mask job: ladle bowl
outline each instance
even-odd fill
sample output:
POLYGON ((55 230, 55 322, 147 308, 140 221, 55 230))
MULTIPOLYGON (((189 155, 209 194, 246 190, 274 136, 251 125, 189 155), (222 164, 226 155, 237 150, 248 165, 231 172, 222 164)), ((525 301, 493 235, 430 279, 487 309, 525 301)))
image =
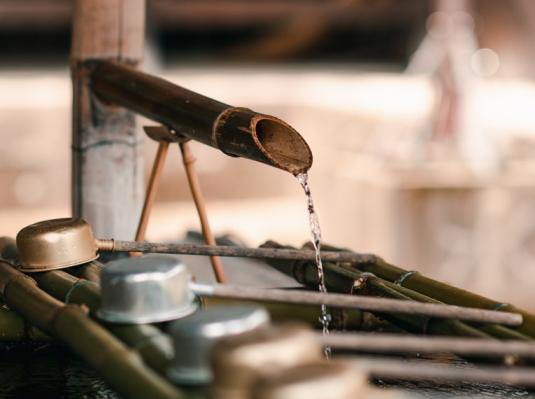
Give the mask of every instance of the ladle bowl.
POLYGON ((20 270, 29 273, 66 268, 89 262, 98 258, 96 242, 90 225, 82 219, 62 218, 38 222, 25 227, 17 233, 16 242, 21 264, 20 270))

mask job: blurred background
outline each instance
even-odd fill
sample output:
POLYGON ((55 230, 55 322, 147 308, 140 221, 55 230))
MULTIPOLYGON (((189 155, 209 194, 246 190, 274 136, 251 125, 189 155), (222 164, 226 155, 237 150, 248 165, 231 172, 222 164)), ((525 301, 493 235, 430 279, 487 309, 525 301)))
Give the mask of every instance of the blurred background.
MULTIPOLYGON (((230 104, 245 106, 283 118, 296 128, 310 144, 315 158, 309 176, 326 243, 379 254, 391 261, 463 287, 535 310, 531 296, 535 274, 535 73, 535 3, 531 0, 404 0, 147 0, 147 36, 144 69, 188 88, 230 104)), ((21 227, 39 220, 70 215, 71 88, 69 66, 71 0, 0 0, 0 235, 14 235, 21 227)), ((293 176, 263 165, 228 157, 210 147, 192 144, 212 226, 217 235, 231 233, 248 245, 257 245, 268 239, 299 246, 309 238, 305 196, 293 176)), ((147 237, 153 240, 177 239, 199 226, 182 168, 178 148, 171 149, 147 237)), ((145 166, 148 174, 157 145, 145 138, 145 166)))

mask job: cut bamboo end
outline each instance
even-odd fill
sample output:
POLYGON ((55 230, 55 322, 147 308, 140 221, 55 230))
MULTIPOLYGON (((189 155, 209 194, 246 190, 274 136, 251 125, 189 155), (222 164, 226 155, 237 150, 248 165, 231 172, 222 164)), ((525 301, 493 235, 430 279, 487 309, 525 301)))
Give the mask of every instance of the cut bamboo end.
POLYGON ((312 154, 310 148, 298 132, 286 123, 279 119, 272 116, 260 115, 252 119, 253 127, 253 133, 263 154, 277 167, 281 169, 286 170, 295 175, 306 172, 312 165, 312 154))

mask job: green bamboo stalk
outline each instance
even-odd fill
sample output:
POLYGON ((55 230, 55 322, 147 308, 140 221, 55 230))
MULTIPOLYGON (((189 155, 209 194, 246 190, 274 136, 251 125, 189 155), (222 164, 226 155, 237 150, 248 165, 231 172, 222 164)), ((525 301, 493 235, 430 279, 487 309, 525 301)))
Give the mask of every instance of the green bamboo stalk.
MULTIPOLYGON (((57 299, 63 302, 86 306, 92 313, 100 307, 101 296, 99 283, 102 266, 99 262, 94 261, 77 267, 67 269, 68 273, 64 271, 53 271, 34 274, 33 276, 43 290, 57 299), (78 274, 82 279, 73 276, 78 274)), ((164 374, 174 358, 174 350, 170 338, 155 326, 147 325, 119 325, 107 324, 107 329, 118 338, 129 346, 137 351, 147 365, 159 373, 164 374)), ((0 253, 15 244, 15 240, 5 237, 0 243, 0 253)), ((9 249, 13 262, 18 259, 16 247, 9 249)))
MULTIPOLYGON (((447 304, 461 306, 473 307, 491 310, 501 310, 521 314, 523 317, 523 322, 521 326, 507 328, 535 339, 535 315, 511 305, 496 301, 468 291, 424 276, 417 272, 410 272, 402 268, 388 263, 379 257, 375 257, 373 262, 367 262, 353 263, 352 267, 361 271, 369 272, 383 279, 433 298, 447 304)), ((337 248, 329 245, 323 245, 322 247, 330 251, 348 251, 345 249, 337 248)), ((499 331, 495 331, 496 335, 500 335, 499 331)))
POLYGON ((41 290, 33 279, 14 269, 9 263, 0 262, 0 293, 9 307, 20 314, 32 324, 63 341, 76 353, 99 372, 108 383, 118 392, 128 398, 182 398, 182 394, 169 383, 146 366, 136 352, 129 349, 100 326, 89 318, 81 307, 74 305, 66 305, 41 290))
MULTIPOLYGON (((106 323, 105 327, 114 335, 129 346, 137 351, 147 365, 159 373, 164 374, 174 358, 174 350, 170 338, 157 327, 150 325, 123 325, 106 323)), ((77 278, 63 271, 50 271, 33 275, 40 288, 60 301, 85 306, 93 313, 100 307, 101 299, 101 291, 99 285, 91 281, 77 278)))
MULTIPOLYGON (((375 287, 379 286, 383 287, 383 292, 387 289, 403 295, 410 299, 427 303, 442 303, 442 302, 420 293, 387 281, 378 278, 374 275, 368 273, 364 273, 356 270, 351 265, 343 264, 338 265, 334 264, 330 264, 327 266, 341 274, 345 273, 348 277, 356 279, 371 276, 370 285, 375 287)), ((493 337, 506 340, 518 340, 531 341, 531 337, 504 326, 493 324, 481 324, 476 326, 472 326, 469 328, 484 332, 493 337)), ((470 323, 462 323, 468 326, 470 326, 470 323)))
MULTIPOLYGON (((424 333, 488 338, 488 335, 462 322, 456 320, 442 319, 430 319, 426 317, 414 315, 388 314, 381 313, 380 317, 401 328, 407 331, 418 333, 424 333)), ((317 269, 315 264, 307 261, 301 261, 274 259, 267 260, 269 265, 286 274, 292 276, 299 282, 311 288, 317 289, 318 281, 317 269)), ((348 294, 352 293, 355 287, 355 280, 361 276, 357 275, 352 271, 343 271, 342 273, 334 268, 334 264, 325 261, 324 266, 324 273, 325 281, 328 291, 348 294)), ((395 299, 411 300, 410 298, 394 290, 388 289, 384 286, 379 286, 378 279, 367 279, 371 285, 375 285, 375 293, 379 292, 383 296, 388 296, 395 299)), ((271 241, 262 245, 272 247, 282 247, 281 245, 271 241)))
POLYGON ((86 264, 69 268, 65 270, 74 276, 79 278, 84 279, 100 284, 100 275, 103 265, 97 261, 93 261, 86 264))
POLYGON ((27 324, 24 319, 14 312, 9 309, 0 306, 0 341, 5 342, 34 341, 50 341, 51 339, 49 335, 34 327, 27 324))

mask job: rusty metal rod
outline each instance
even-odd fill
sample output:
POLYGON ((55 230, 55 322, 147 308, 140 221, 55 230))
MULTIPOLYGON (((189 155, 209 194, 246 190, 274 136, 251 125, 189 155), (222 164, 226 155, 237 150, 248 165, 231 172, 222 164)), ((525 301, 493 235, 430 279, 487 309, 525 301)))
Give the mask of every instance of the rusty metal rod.
POLYGON ((446 352, 461 355, 494 356, 518 356, 528 358, 535 358, 535 344, 523 341, 500 341, 492 339, 471 338, 427 337, 393 334, 349 333, 336 333, 328 335, 317 334, 324 345, 337 349, 352 350, 374 353, 433 353, 446 352))
MULTIPOLYGON (((315 261, 315 252, 310 250, 285 249, 273 248, 251 248, 231 246, 218 246, 191 244, 161 243, 146 242, 124 241, 112 239, 98 239, 97 244, 100 251, 124 252, 163 253, 212 256, 243 257, 250 258, 275 259, 304 260, 315 261)), ((369 254, 359 254, 352 252, 322 251, 321 256, 323 261, 338 262, 367 263, 376 262, 377 256, 369 254)))
POLYGON ((325 305, 340 308, 356 309, 370 311, 415 314, 432 317, 465 320, 474 322, 503 324, 516 326, 522 323, 522 316, 517 314, 448 305, 372 297, 357 296, 340 294, 328 294, 306 291, 271 289, 261 289, 242 286, 217 285, 208 285, 191 283, 190 287, 196 295, 207 297, 215 297, 231 299, 259 301, 300 304, 305 305, 325 305))
POLYGON ((112 61, 103 61, 98 63, 91 73, 91 87, 100 100, 122 106, 168 126, 181 135, 214 147, 231 156, 238 156, 265 163, 296 175, 306 171, 312 166, 312 154, 307 144, 297 131, 283 121, 272 116, 261 114, 246 108, 234 107, 209 98, 154 76, 149 75, 112 61))
POLYGON ((535 387, 535 368, 531 367, 493 367, 489 366, 471 367, 466 367, 452 366, 434 363, 427 361, 405 361, 393 358, 382 358, 360 357, 352 363, 358 368, 370 374, 372 377, 384 379, 397 379, 415 381, 432 381, 437 382, 441 381, 462 382, 499 383, 499 384, 516 385, 527 387, 535 387))

